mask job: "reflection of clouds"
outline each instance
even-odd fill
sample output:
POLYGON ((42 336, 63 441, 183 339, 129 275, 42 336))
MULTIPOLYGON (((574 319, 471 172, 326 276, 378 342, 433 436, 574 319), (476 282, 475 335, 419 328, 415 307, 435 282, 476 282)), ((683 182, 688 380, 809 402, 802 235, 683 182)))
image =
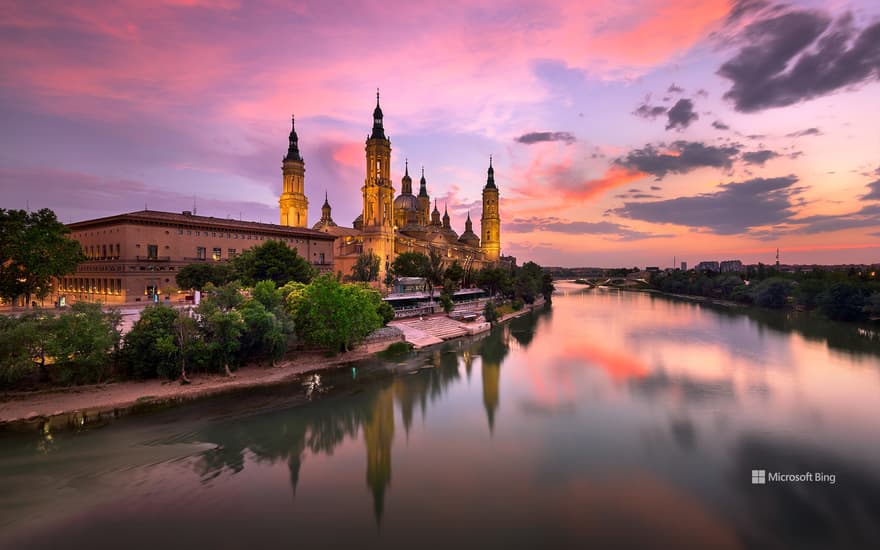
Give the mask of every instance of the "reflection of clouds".
POLYGON ((520 410, 525 414, 532 416, 572 415, 576 412, 576 408, 574 402, 565 402, 554 405, 550 405, 532 400, 522 400, 519 404, 520 410))
POLYGON ((704 503, 657 478, 641 472, 628 472, 604 481, 592 481, 578 480, 565 484, 560 491, 551 493, 544 503, 539 497, 537 505, 559 517, 563 534, 572 537, 568 543, 582 547, 585 540, 589 540, 591 548, 653 548, 660 547, 706 549, 741 548, 735 532, 704 503))
POLYGON ((648 366, 635 356, 612 349, 602 347, 589 342, 575 342, 564 344, 559 355, 561 359, 578 360, 600 368, 614 381, 621 381, 646 376, 649 371, 648 366))
POLYGON ((855 463, 849 459, 833 455, 822 449, 806 446, 793 441, 771 439, 754 433, 743 438, 736 451, 734 466, 729 478, 734 488, 745 500, 748 524, 743 526, 742 536, 751 546, 791 548, 880 548, 880 525, 876 520, 880 505, 880 474, 855 463), (762 486, 752 486, 748 477, 751 469, 764 469, 768 472, 792 473, 819 472, 836 475, 836 484, 814 483, 769 482, 762 486))
POLYGON ((661 398, 693 404, 728 402, 735 400, 736 394, 733 381, 729 379, 701 380, 688 375, 678 375, 672 376, 661 370, 643 378, 630 380, 629 385, 630 389, 641 396, 649 398, 661 398))

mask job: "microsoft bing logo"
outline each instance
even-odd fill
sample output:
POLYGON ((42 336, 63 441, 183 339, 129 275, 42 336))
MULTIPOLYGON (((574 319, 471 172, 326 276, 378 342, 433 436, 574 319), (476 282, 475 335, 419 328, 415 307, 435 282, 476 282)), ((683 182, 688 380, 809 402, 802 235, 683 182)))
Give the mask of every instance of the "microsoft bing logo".
POLYGON ((766 484, 766 470, 756 470, 752 469, 751 472, 751 484, 766 484))

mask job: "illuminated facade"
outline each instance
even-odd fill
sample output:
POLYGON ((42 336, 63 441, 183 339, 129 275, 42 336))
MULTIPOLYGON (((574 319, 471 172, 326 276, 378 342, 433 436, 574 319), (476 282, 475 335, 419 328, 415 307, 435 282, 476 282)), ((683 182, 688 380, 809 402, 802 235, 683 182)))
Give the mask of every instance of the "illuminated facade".
MULTIPOLYGON (((399 195, 395 198, 390 172, 391 160, 391 143, 384 130, 384 117, 377 92, 377 102, 373 114, 372 130, 365 143, 366 170, 362 193, 362 211, 349 228, 340 226, 332 220, 330 205, 325 196, 321 218, 312 228, 336 237, 334 256, 334 270, 348 276, 359 255, 371 252, 380 258, 380 281, 398 254, 406 252, 419 252, 427 255, 432 250, 439 252, 447 264, 456 260, 465 267, 482 268, 501 259, 499 192, 490 158, 487 181, 482 193, 481 237, 475 234, 469 212, 461 236, 452 228, 446 207, 442 218, 435 200, 432 212, 425 174, 422 167, 418 196, 414 194, 407 161, 399 195)), ((282 225, 293 225, 307 215, 302 176, 304 171, 302 158, 299 153, 296 132, 291 131, 289 152, 284 161, 284 189, 280 200, 282 225), (295 185, 289 186, 289 174, 294 174, 295 185)))

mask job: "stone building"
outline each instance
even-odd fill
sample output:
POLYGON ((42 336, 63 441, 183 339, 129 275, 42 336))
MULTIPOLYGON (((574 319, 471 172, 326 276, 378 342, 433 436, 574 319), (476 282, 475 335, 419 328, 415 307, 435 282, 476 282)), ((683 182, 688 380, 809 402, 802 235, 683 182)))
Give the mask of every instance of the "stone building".
POLYGON ((145 210, 68 224, 72 237, 81 244, 87 260, 79 265, 76 272, 57 281, 54 294, 69 303, 76 301, 99 301, 106 303, 140 302, 153 300, 172 301, 184 298, 177 288, 175 274, 182 267, 192 263, 227 261, 244 251, 269 240, 280 241, 295 249, 319 271, 331 272, 333 263, 334 237, 312 229, 194 215, 190 212, 174 213, 145 210))
MULTIPOLYGON (((325 195, 321 218, 312 229, 331 235, 336 239, 334 253, 334 271, 348 276, 360 254, 372 252, 380 258, 380 281, 398 254, 405 252, 429 253, 432 249, 438 251, 448 263, 456 260, 464 266, 478 269, 501 260, 499 193, 490 156, 486 183, 482 191, 482 208, 480 236, 475 233, 469 212, 463 232, 459 235, 452 227, 446 206, 442 217, 435 199, 432 212, 425 174, 422 168, 418 195, 414 194, 407 160, 399 194, 396 198, 390 172, 391 160, 391 143, 384 130, 384 118, 377 91, 377 102, 373 114, 373 126, 365 144, 366 170, 362 193, 362 212, 349 227, 340 226, 332 218, 330 205, 325 195)), ((296 225, 302 218, 303 208, 307 208, 302 179, 305 170, 298 146, 298 137, 294 126, 290 134, 288 151, 282 168, 284 183, 279 203, 282 225, 296 225)))

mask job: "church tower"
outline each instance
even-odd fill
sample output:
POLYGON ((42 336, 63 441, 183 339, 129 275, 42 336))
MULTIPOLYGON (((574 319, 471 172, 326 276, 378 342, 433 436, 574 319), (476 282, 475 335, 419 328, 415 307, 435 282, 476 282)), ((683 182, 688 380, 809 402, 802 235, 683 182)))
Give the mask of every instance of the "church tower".
POLYGON ((482 192, 482 203, 481 236, 482 248, 488 261, 498 261, 500 254, 500 224, 499 201, 499 191, 495 183, 491 155, 489 164, 487 182, 482 192))
POLYGON ((394 231, 393 208, 394 190, 392 186, 390 175, 391 148, 390 141, 384 133, 383 114, 379 104, 379 93, 377 89, 377 102, 373 115, 373 125, 372 132, 366 141, 365 149, 366 155, 366 176, 363 188, 363 253, 374 252, 380 259, 380 280, 384 277, 387 268, 393 260, 394 248, 394 231))
POLYGON ((430 198, 427 191, 425 175, 424 174, 424 166, 422 166, 419 192, 418 197, 420 217, 419 218, 419 224, 423 226, 429 225, 430 219, 430 198))
POLYGON ((289 148, 282 165, 283 183, 283 189, 279 200, 280 212, 280 226, 306 227, 307 223, 308 200, 304 193, 304 163, 298 148, 298 137, 295 130, 294 120, 292 116, 292 127, 289 137, 289 148))

